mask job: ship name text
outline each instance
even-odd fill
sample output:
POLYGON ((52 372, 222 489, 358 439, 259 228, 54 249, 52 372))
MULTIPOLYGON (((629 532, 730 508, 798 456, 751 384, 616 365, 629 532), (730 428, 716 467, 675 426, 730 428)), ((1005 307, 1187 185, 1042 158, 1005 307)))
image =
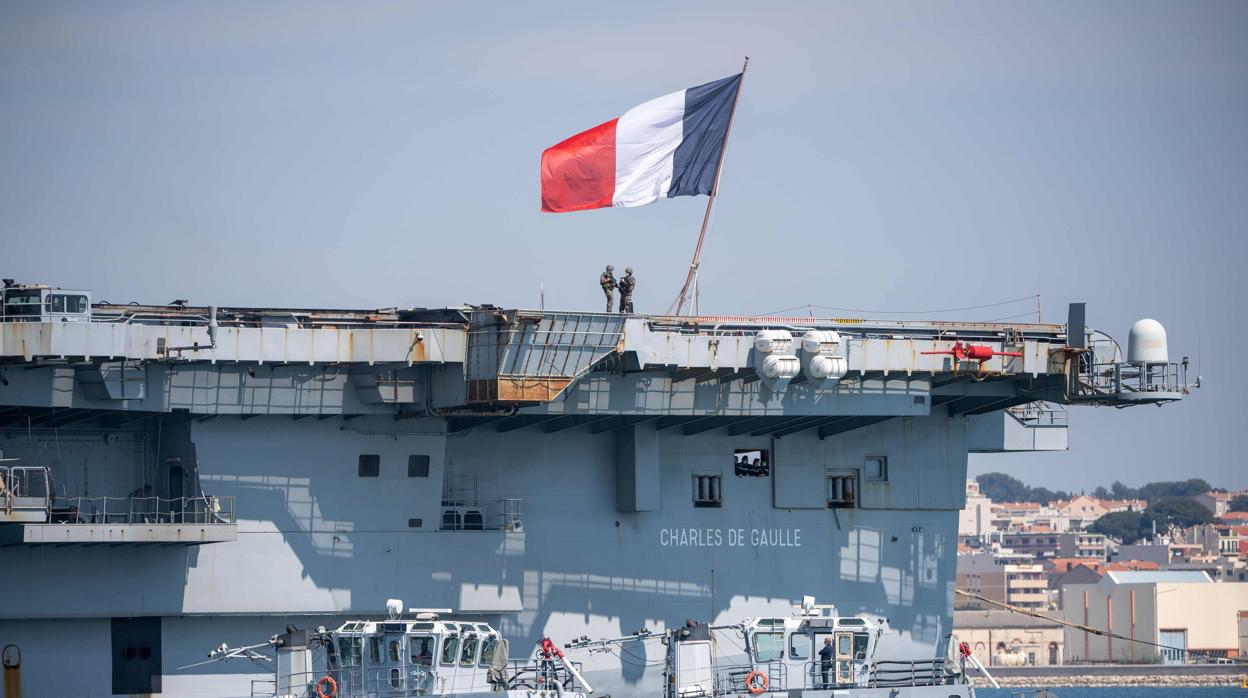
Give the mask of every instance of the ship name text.
POLYGON ((661 547, 801 547, 801 528, 689 528, 664 528, 660 530, 659 540, 661 547))

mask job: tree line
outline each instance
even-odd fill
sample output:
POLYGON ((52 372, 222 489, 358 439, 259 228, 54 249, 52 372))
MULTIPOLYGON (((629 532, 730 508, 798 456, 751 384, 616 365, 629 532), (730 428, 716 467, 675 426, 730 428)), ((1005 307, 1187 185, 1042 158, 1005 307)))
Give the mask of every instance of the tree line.
MULTIPOLYGON (((1138 488, 1132 488, 1118 481, 1113 482, 1109 488, 1098 486, 1089 495, 1099 499, 1132 499, 1159 500, 1165 497, 1191 497, 1214 490, 1205 479, 1193 478, 1182 481, 1162 481, 1148 483, 1138 488)), ((979 475, 976 479, 983 494, 996 502, 1010 501, 1046 504, 1055 500, 1068 500, 1072 498, 1072 493, 1062 490, 1053 491, 1043 487, 1031 487, 1006 473, 994 472, 979 475)))
MULTIPOLYGON (((1125 511, 1106 514, 1087 527, 1090 532, 1101 533, 1129 544, 1152 535, 1153 530, 1163 534, 1173 527, 1183 527, 1211 523, 1215 520, 1214 513, 1191 497, 1215 490, 1203 478, 1194 478, 1182 481, 1148 483, 1138 488, 1132 488, 1116 481, 1108 488, 1098 487, 1090 495, 1099 499, 1144 499, 1149 503, 1144 511, 1125 511)), ((1055 500, 1070 500, 1072 495, 1064 491, 1052 491, 1042 487, 1034 488, 1004 473, 987 473, 976 477, 981 493, 996 502, 1013 501, 1046 504, 1055 500)), ((1230 499, 1230 511, 1248 511, 1248 496, 1240 495, 1230 499)))

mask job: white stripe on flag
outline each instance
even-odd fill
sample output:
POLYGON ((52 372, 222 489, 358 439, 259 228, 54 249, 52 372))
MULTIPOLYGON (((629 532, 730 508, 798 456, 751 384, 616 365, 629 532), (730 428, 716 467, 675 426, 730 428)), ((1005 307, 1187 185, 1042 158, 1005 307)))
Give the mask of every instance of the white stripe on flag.
POLYGON ((616 130, 616 164, 615 187, 612 206, 631 207, 649 204, 667 195, 673 176, 673 155, 682 138, 685 101, 685 90, 646 102, 628 111, 618 119, 616 130))

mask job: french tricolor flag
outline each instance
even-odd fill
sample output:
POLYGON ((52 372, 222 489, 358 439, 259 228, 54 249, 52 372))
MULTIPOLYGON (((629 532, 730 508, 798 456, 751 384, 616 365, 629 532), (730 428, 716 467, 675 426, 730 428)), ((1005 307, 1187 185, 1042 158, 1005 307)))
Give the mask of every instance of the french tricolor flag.
POLYGON ((726 133, 743 74, 736 75, 660 97, 628 110, 622 116, 575 135, 543 151, 541 162, 542 212, 564 212, 614 206, 627 207, 646 205, 661 198, 710 194, 723 153, 726 133))

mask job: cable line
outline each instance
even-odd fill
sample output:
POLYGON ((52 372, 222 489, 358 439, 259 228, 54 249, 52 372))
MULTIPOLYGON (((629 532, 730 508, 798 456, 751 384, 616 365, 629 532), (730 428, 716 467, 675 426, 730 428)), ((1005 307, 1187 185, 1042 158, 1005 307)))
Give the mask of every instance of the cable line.
MULTIPOLYGON (((907 311, 861 309, 819 305, 815 304, 805 304, 752 316, 757 317, 770 316, 801 309, 814 308, 833 311, 879 315, 925 315, 958 312, 991 308, 1037 299, 1040 294, 1034 294, 1027 296, 986 304, 953 308, 926 310, 905 310, 907 311)), ((1031 315, 1030 312, 1023 315, 1031 315)))

